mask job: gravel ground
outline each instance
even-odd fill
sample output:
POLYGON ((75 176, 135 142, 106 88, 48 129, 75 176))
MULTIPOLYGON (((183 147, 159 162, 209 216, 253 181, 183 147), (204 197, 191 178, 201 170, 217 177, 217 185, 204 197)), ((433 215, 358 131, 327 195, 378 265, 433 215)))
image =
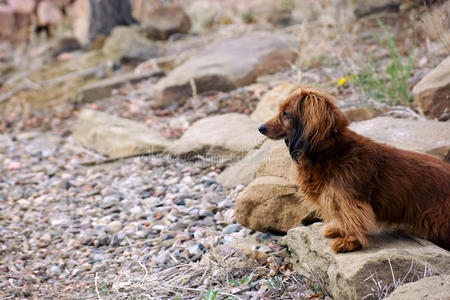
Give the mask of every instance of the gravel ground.
POLYGON ((17 135, 14 142, 2 135, 0 151, 0 227, 0 297, 13 299, 21 297, 78 299, 95 298, 128 298, 148 296, 153 299, 200 299, 210 290, 224 296, 231 295, 238 299, 285 297, 289 299, 314 295, 314 290, 307 288, 314 285, 291 271, 287 251, 276 243, 278 236, 252 232, 235 223, 234 208, 236 195, 244 186, 224 190, 214 179, 222 170, 203 162, 192 163, 162 155, 138 157, 94 166, 83 166, 83 162, 99 160, 99 155, 88 151, 74 144, 71 139, 46 132, 32 131, 17 135), (254 241, 239 252, 229 245, 243 240, 254 241))

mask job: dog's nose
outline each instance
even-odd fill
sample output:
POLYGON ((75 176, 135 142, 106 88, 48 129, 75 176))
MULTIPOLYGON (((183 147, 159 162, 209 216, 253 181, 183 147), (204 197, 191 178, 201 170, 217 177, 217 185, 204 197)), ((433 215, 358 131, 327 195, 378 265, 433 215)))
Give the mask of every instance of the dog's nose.
POLYGON ((264 125, 260 125, 258 128, 258 129, 261 134, 265 134, 267 129, 268 128, 264 125))

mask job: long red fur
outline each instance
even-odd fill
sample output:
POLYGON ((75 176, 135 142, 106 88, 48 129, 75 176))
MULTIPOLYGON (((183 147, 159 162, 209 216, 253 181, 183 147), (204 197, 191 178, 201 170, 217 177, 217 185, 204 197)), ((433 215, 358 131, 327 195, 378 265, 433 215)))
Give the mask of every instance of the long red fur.
POLYGON ((287 144, 291 149, 291 155, 296 162, 298 171, 298 181, 303 192, 307 199, 317 204, 326 223, 322 231, 325 236, 334 239, 331 245, 334 251, 341 252, 352 251, 368 245, 367 233, 378 231, 383 227, 395 225, 415 235, 429 240, 450 251, 450 164, 428 155, 401 150, 384 144, 378 143, 356 133, 348 128, 349 121, 337 107, 332 97, 322 90, 310 87, 300 86, 287 98, 281 107, 279 115, 264 124, 266 137, 277 139, 285 138, 287 144), (295 137, 296 131, 301 130, 301 137, 295 137))

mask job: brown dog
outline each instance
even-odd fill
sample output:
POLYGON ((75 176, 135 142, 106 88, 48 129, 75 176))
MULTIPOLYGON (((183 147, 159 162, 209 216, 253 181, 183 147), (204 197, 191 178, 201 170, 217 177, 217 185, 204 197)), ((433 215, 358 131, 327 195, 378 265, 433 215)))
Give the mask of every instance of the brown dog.
POLYGON ((305 196, 319 206, 325 224, 323 231, 324 237, 333 238, 332 249, 338 252, 354 251, 368 245, 366 234, 388 226, 397 226, 420 237, 427 239, 449 250, 450 246, 450 164, 427 155, 400 150, 384 144, 377 143, 348 129, 349 121, 337 107, 330 95, 318 89, 300 86, 281 105, 279 115, 259 127, 259 131, 271 139, 285 139, 292 158, 297 163, 299 184, 305 196))

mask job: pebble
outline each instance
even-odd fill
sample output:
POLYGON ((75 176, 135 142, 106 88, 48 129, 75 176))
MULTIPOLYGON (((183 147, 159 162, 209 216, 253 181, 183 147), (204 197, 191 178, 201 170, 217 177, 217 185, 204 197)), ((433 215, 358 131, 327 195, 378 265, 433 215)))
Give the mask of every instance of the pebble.
POLYGON ((229 234, 240 231, 240 229, 243 227, 239 224, 231 224, 229 225, 228 225, 221 231, 225 234, 229 234))
POLYGON ((189 247, 188 245, 187 250, 190 256, 194 256, 198 255, 202 253, 202 249, 200 245, 199 244, 195 244, 190 246, 189 247))
POLYGON ((39 239, 41 241, 46 243, 50 243, 52 241, 52 237, 50 233, 46 233, 42 235, 39 239))
POLYGON ((21 208, 26 209, 30 207, 31 205, 31 201, 30 201, 26 199, 20 199, 16 202, 20 205, 21 208))
POLYGON ((212 211, 205 209, 201 209, 198 214, 201 217, 214 216, 214 213, 212 211))
POLYGON ((53 266, 49 269, 49 275, 54 276, 59 276, 62 272, 61 268, 58 266, 55 265, 53 266))
POLYGON ((122 228, 122 222, 120 221, 113 221, 107 225, 107 229, 113 234, 118 233, 122 228))

